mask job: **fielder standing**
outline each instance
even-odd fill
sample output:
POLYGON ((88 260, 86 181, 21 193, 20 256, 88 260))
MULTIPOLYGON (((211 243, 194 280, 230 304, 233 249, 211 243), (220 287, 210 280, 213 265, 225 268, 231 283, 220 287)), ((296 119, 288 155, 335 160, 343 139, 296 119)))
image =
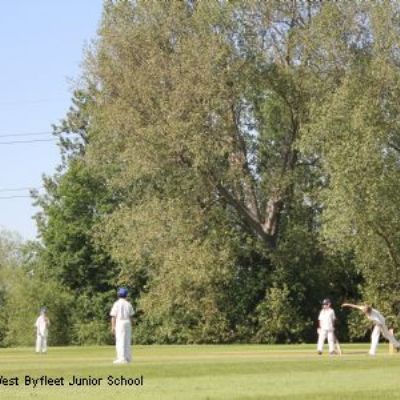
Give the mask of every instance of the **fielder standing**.
POLYGON ((399 352, 400 350, 400 343, 389 331, 386 325, 385 319, 381 313, 377 310, 373 308, 369 305, 356 305, 347 303, 343 303, 341 307, 347 307, 357 309, 363 312, 369 320, 373 322, 375 326, 374 327, 371 336, 371 346, 369 352, 370 356, 375 356, 377 348, 379 341, 381 331, 383 335, 395 348, 399 352))
POLYGON ((126 300, 129 291, 125 288, 121 288, 117 290, 119 299, 114 303, 110 313, 111 319, 111 329, 116 341, 116 353, 117 357, 113 364, 123 364, 131 362, 131 333, 132 327, 131 318, 134 313, 131 303, 126 300))
POLYGON ((319 355, 321 355, 323 351, 323 347, 326 339, 328 340, 329 354, 331 355, 335 354, 335 336, 334 331, 336 318, 334 310, 331 307, 331 303, 330 299, 324 299, 322 303, 323 307, 319 314, 318 323, 318 339, 317 350, 319 355))
POLYGON ((45 306, 40 309, 40 314, 35 323, 36 331, 36 353, 47 353, 47 345, 48 329, 50 322, 47 316, 47 310, 45 306))

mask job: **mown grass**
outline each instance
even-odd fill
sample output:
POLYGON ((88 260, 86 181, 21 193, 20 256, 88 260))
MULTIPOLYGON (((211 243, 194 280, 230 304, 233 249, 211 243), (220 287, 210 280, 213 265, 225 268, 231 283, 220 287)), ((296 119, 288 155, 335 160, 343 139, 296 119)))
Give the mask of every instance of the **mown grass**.
POLYGON ((279 346, 246 345, 184 346, 134 346, 134 363, 127 365, 117 366, 112 364, 114 347, 68 347, 50 348, 48 355, 37 355, 27 348, 0 350, 0 376, 8 378, 19 377, 19 386, 0 385, 0 399, 49 399, 66 400, 93 399, 97 400, 118 398, 151 400, 228 399, 242 400, 271 399, 325 399, 400 399, 400 354, 388 355, 386 344, 381 344, 380 353, 372 359, 367 354, 368 345, 342 345, 345 354, 341 356, 315 355, 315 345, 279 346), (64 386, 50 386, 40 385, 36 388, 24 384, 24 377, 40 378, 45 375, 51 378, 64 378, 64 386), (126 379, 143 376, 144 386, 108 385, 107 376, 126 379), (100 385, 84 386, 68 386, 74 375, 85 378, 104 378, 100 385))

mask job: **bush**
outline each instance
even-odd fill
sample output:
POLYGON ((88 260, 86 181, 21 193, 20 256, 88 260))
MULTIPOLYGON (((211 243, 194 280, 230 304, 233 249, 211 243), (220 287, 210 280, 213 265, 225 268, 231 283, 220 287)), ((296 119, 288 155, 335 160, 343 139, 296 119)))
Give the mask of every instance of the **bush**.
POLYGON ((112 305, 115 300, 115 294, 114 290, 109 292, 101 293, 84 293, 79 296, 74 303, 74 312, 72 318, 72 330, 71 334, 72 343, 80 345, 94 345, 109 344, 113 343, 113 338, 111 334, 109 313, 112 305))
POLYGON ((73 295, 58 283, 50 279, 44 280, 39 277, 30 277, 23 273, 23 271, 17 271, 16 278, 8 294, 5 307, 5 312, 8 322, 8 331, 5 338, 5 344, 9 346, 26 345, 34 345, 36 333, 34 324, 39 314, 40 307, 45 306, 48 308, 48 316, 50 320, 49 341, 49 345, 64 345, 69 343, 71 333, 69 328, 73 306, 73 295))
POLYGON ((302 333, 310 323, 304 322, 301 318, 297 308, 293 304, 294 302, 290 296, 290 292, 287 286, 283 285, 282 289, 276 286, 267 289, 265 299, 257 307, 256 311, 258 328, 254 337, 254 341, 261 343, 270 343, 268 344, 300 342, 302 333))

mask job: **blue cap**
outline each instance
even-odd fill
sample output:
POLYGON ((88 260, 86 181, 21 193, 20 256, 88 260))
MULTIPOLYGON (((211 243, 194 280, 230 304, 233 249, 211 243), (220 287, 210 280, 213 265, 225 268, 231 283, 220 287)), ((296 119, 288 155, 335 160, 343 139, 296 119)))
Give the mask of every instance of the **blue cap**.
POLYGON ((128 293, 128 290, 126 288, 122 287, 118 289, 118 296, 123 298, 127 297, 128 293))

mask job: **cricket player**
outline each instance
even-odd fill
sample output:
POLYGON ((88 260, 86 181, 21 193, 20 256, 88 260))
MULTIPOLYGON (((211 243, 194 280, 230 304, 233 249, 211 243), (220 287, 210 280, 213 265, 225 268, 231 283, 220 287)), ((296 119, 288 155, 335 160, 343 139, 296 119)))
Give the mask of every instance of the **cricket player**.
POLYGON ((36 340, 36 353, 46 353, 47 351, 47 346, 48 328, 50 324, 50 322, 47 316, 47 311, 46 307, 42 307, 40 310, 40 314, 35 323, 36 331, 37 335, 36 340))
POLYGON ((331 355, 335 354, 335 340, 334 327, 336 319, 335 312, 331 307, 331 303, 330 299, 325 298, 322 303, 323 307, 320 312, 318 320, 318 339, 317 350, 319 355, 321 355, 323 351, 323 347, 326 339, 328 339, 329 354, 331 355))
POLYGON ((369 305, 356 305, 347 303, 343 303, 341 307, 347 307, 357 309, 361 311, 365 314, 368 319, 374 323, 374 327, 371 336, 371 346, 369 352, 370 356, 375 356, 377 348, 379 341, 381 331, 383 335, 396 349, 398 353, 400 350, 400 343, 389 331, 385 323, 385 319, 381 313, 377 310, 373 308, 369 305))
POLYGON ((131 303, 126 300, 129 291, 125 288, 118 288, 118 295, 119 299, 113 304, 110 314, 111 318, 111 329, 116 341, 116 353, 117 357, 113 364, 123 364, 131 362, 131 332, 132 328, 131 319, 134 313, 131 303))

